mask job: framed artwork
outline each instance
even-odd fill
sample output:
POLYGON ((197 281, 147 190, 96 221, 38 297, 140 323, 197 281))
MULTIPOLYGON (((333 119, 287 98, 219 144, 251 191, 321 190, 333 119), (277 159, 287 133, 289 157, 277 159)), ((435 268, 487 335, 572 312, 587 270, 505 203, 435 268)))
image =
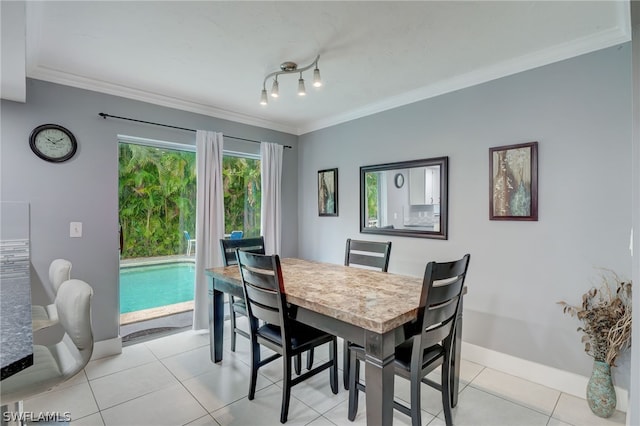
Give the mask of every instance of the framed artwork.
POLYGON ((319 216, 338 216, 338 171, 337 167, 332 169, 327 169, 318 171, 318 208, 319 216))
POLYGON ((489 153, 490 190, 489 209, 490 220, 505 220, 538 221, 538 155, 537 151, 538 141, 520 144, 490 148, 489 153))

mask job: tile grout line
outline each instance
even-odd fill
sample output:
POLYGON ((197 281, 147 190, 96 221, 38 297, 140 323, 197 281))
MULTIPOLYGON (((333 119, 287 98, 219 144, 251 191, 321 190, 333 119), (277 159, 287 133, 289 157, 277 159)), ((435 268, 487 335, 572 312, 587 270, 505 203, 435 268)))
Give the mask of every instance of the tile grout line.
POLYGON ((98 413, 102 421, 102 425, 106 425, 105 419, 104 418, 102 414, 102 410, 98 404, 97 399, 95 395, 95 393, 91 384, 91 380, 89 380, 88 376, 84 368, 83 371, 84 372, 86 377, 87 377, 87 382, 89 386, 94 402, 95 403, 98 410, 97 414, 98 413))
POLYGON ((517 405, 522 408, 524 408, 534 412, 540 414, 547 416, 551 419, 552 415, 526 405, 518 401, 509 399, 508 397, 495 393, 490 390, 486 390, 475 386, 471 383, 467 386, 470 386, 476 390, 487 394, 503 400, 504 401, 517 405))
MULTIPOLYGON (((206 416, 210 417, 216 424, 220 425, 220 423, 214 418, 212 414, 203 404, 186 386, 183 381, 178 378, 166 365, 160 358, 159 360, 160 362, 178 382, 180 385, 195 401, 205 412, 205 416, 202 416, 195 419, 190 420, 187 424, 194 421, 206 416)), ((162 359, 167 359, 176 356, 199 349, 199 347, 194 349, 176 354, 164 358, 162 359)), ((189 380, 208 373, 205 372, 185 379, 185 380, 189 380)))

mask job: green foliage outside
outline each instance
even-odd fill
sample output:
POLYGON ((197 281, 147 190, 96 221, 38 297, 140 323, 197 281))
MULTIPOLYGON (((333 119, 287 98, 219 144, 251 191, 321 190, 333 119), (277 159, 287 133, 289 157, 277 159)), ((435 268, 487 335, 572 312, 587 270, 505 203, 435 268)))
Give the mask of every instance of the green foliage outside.
POLYGON ((240 230, 244 232, 243 238, 260 236, 261 188, 261 179, 260 160, 249 158, 225 156, 223 160, 223 172, 225 219, 225 234, 229 234, 233 231, 240 230))
MULTIPOLYGON (((121 143, 119 147, 119 217, 124 239, 122 258, 164 256, 186 253, 185 229, 195 239, 196 201, 196 161, 194 152, 161 149, 133 144, 121 143)), ((243 230, 246 236, 260 236, 260 160, 237 157, 223 157, 223 176, 225 212, 225 234, 235 230, 243 230)))
POLYGON ((378 173, 366 173, 365 178, 366 191, 367 201, 367 219, 378 219, 378 173))

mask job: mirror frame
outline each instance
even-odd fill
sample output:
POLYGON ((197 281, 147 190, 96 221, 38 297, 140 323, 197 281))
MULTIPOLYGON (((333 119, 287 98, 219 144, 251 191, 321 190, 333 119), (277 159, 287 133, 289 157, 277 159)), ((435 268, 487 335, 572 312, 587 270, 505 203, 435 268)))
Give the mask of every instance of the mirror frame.
POLYGON ((376 234, 423 238, 448 240, 448 157, 441 157, 382 164, 365 166, 360 166, 360 233, 369 234, 376 234), (366 208, 366 198, 365 177, 366 173, 370 172, 391 171, 395 170, 419 167, 428 167, 431 166, 440 166, 440 231, 429 231, 402 229, 384 229, 367 227, 366 208))

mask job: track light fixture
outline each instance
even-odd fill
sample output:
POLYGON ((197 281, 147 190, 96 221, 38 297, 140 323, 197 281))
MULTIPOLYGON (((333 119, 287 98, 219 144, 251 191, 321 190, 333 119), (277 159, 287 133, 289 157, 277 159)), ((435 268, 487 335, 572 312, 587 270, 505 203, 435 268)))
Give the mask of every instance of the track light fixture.
POLYGON ((280 71, 276 71, 269 74, 264 78, 260 104, 263 105, 268 105, 268 99, 266 87, 267 81, 271 78, 273 78, 273 82, 271 90, 271 96, 275 98, 279 97, 279 88, 278 75, 297 73, 299 74, 298 84, 298 88, 297 92, 299 96, 306 96, 306 91, 305 84, 302 73, 305 71, 314 67, 313 76, 313 86, 317 88, 322 86, 322 81, 320 75, 320 71, 318 67, 319 54, 312 63, 306 66, 299 68, 295 62, 283 62, 280 66, 280 71))

